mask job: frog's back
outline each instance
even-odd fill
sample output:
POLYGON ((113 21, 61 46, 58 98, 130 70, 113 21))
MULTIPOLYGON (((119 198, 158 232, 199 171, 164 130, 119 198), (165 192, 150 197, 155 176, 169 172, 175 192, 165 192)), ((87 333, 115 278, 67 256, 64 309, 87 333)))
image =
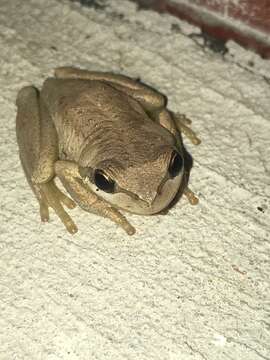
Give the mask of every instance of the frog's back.
MULTIPOLYGON (((85 119, 85 125, 89 125, 89 120, 94 120, 99 113, 110 115, 119 114, 124 115, 131 111, 131 108, 136 111, 142 114, 144 113, 141 107, 138 103, 122 92, 116 89, 108 83, 100 81, 95 81, 72 79, 60 79, 50 78, 45 81, 41 92, 44 99, 55 122, 60 119, 55 119, 55 115, 67 114, 75 109, 79 109, 94 115, 89 119, 85 119)), ((77 120, 74 118, 74 126, 77 127, 77 120)), ((65 117, 62 117, 61 121, 65 121, 65 117)))
POLYGON ((83 149, 87 146, 91 146, 92 152, 92 156, 101 159, 110 156, 110 153, 120 152, 128 154, 134 152, 134 147, 138 147, 138 143, 142 144, 144 138, 151 142, 151 137, 155 136, 157 126, 147 115, 139 103, 129 96, 107 83, 99 81, 95 81, 67 79, 49 79, 45 81, 42 91, 43 98, 48 106, 58 134, 60 157, 64 157, 71 160, 78 161, 83 149))

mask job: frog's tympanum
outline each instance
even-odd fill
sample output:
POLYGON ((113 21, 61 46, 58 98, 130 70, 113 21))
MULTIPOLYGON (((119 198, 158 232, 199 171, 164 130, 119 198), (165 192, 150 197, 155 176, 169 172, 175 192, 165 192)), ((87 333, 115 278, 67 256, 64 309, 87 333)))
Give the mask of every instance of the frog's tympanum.
POLYGON ((173 200, 181 187, 191 203, 196 203, 197 199, 187 186, 187 178, 181 132, 187 135, 194 144, 198 144, 199 140, 189 127, 191 121, 184 116, 172 113, 166 107, 166 98, 156 91, 140 82, 122 75, 82 70, 74 68, 63 67, 55 69, 55 77, 46 79, 40 92, 33 86, 24 87, 19 93, 17 99, 18 110, 16 128, 21 161, 28 181, 39 203, 41 220, 49 221, 49 207, 54 210, 70 233, 76 233, 77 227, 64 209, 63 205, 71 209, 77 204, 87 211, 109 218, 131 235, 136 231, 119 210, 125 210, 133 213, 146 215, 158 213, 167 208, 173 200), (71 199, 61 192, 54 181, 57 176, 71 197, 71 199))

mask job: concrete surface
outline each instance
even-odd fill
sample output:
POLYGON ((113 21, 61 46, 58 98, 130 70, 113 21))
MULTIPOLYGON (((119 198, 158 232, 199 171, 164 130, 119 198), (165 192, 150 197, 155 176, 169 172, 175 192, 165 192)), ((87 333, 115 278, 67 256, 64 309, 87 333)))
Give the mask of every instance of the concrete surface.
POLYGON ((71 360, 107 359, 154 360, 251 360, 270 359, 269 279, 270 131, 269 81, 261 71, 270 64, 232 45, 232 52, 223 58, 204 49, 182 33, 197 31, 171 17, 145 11, 136 12, 135 4, 120 0, 103 2, 104 7, 81 8, 76 4, 53 0, 1 0, 0 5, 0 49, 1 115, 0 162, 1 184, 0 238, 0 359, 71 360), (15 134, 15 99, 17 91, 24 85, 33 83, 38 86, 58 65, 74 65, 90 69, 111 70, 137 77, 166 93, 171 109, 185 113, 194 120, 194 128, 204 141, 198 148, 185 141, 195 160, 190 183, 191 188, 200 196, 200 206, 192 207, 183 198, 167 216, 144 217, 128 215, 129 219, 137 228, 137 235, 129 237, 109 221, 76 209, 72 212, 81 232, 74 236, 68 235, 55 215, 47 225, 40 225, 37 204, 25 180, 18 158, 15 134))

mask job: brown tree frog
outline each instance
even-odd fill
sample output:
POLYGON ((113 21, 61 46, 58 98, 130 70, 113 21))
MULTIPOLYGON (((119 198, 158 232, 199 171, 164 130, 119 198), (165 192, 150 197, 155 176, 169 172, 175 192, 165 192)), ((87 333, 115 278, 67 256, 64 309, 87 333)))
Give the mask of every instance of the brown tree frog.
POLYGON ((39 203, 41 220, 49 221, 49 207, 54 210, 70 233, 76 233, 77 227, 62 205, 71 209, 77 204, 83 209, 111 219, 131 235, 136 231, 119 210, 126 210, 133 213, 146 215, 158 213, 167 208, 181 188, 192 204, 197 203, 197 199, 187 186, 184 158, 184 150, 181 137, 181 131, 196 145, 200 142, 189 126, 191 121, 184 116, 172 113, 166 107, 166 98, 151 88, 126 76, 109 73, 88 71, 69 67, 63 67, 55 69, 55 77, 47 78, 40 92, 34 86, 27 86, 20 90, 16 102, 18 109, 16 124, 17 137, 21 162, 28 181, 39 203), (55 182, 57 176, 71 197, 70 198, 60 191, 55 182))

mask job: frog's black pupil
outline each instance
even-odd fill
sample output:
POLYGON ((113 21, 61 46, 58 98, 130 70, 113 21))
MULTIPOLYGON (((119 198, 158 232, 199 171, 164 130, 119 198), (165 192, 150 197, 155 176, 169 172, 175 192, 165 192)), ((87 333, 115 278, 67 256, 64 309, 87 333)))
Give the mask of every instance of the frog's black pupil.
POLYGON ((115 182, 111 179, 106 176, 101 170, 96 170, 94 176, 94 180, 95 184, 99 189, 109 193, 113 193, 115 188, 115 182))
POLYGON ((172 178, 176 177, 179 174, 183 167, 183 159, 181 155, 175 151, 172 154, 170 163, 169 168, 169 173, 172 178))

